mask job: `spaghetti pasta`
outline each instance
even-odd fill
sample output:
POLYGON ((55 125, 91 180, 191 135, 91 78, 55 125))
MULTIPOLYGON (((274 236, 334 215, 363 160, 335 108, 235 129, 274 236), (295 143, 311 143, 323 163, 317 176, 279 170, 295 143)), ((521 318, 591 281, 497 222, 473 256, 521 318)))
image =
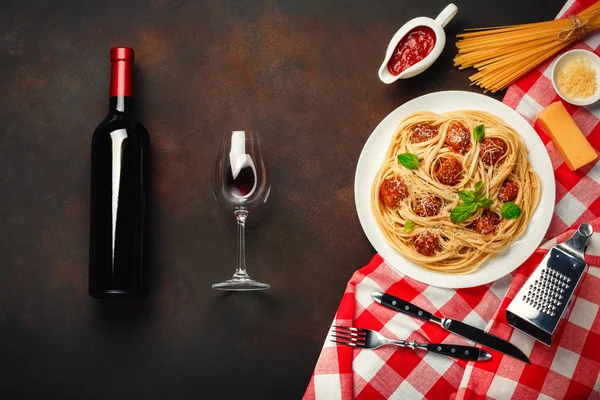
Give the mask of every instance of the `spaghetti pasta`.
POLYGON ((540 195, 540 182, 527 157, 527 150, 520 135, 500 119, 487 112, 464 110, 439 114, 428 112, 415 113, 403 120, 397 128, 372 186, 371 203, 374 216, 386 239, 399 253, 426 269, 449 273, 467 273, 473 271, 484 261, 495 256, 523 233, 537 205, 540 195), (463 222, 455 223, 451 220, 452 210, 462 203, 462 197, 480 192, 485 206, 474 210, 463 222), (515 219, 500 219, 501 211, 509 199, 522 210, 522 215, 515 219), (472 133, 482 125, 485 133, 484 141, 476 141, 472 133), (412 159, 406 155, 416 156, 418 165, 406 164, 412 159), (399 154, 403 156, 404 166, 399 159, 399 154), (465 138, 465 129, 469 134, 465 138))
POLYGON ((591 32, 600 28, 600 2, 597 2, 574 17, 544 22, 492 28, 482 28, 468 29, 466 33, 459 34, 457 43, 458 53, 454 60, 454 65, 461 69, 473 67, 479 71, 470 77, 471 83, 492 92, 504 89, 541 63, 567 46, 591 32))

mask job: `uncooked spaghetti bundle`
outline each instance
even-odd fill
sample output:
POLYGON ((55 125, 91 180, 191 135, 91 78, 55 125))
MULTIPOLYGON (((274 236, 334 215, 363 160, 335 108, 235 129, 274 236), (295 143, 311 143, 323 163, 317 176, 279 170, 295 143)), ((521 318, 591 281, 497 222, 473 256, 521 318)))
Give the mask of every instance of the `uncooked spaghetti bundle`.
POLYGON ((458 39, 457 43, 458 53, 454 60, 454 65, 462 69, 470 67, 475 67, 479 71, 470 77, 471 82, 487 91, 495 92, 504 89, 547 59, 574 42, 582 38, 588 33, 600 29, 600 2, 597 2, 580 13, 569 18, 543 22, 500 27, 467 29, 468 32, 457 35, 458 39))

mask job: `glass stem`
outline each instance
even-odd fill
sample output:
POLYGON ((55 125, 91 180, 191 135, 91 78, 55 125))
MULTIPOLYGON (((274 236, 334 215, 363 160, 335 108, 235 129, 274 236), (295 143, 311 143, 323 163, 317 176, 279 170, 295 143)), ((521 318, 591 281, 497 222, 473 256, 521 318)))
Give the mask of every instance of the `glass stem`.
POLYGON ((248 274, 246 273, 245 254, 245 224, 248 214, 248 210, 244 209, 236 209, 234 212, 237 222, 237 264, 236 271, 234 275, 235 278, 248 278, 248 274))

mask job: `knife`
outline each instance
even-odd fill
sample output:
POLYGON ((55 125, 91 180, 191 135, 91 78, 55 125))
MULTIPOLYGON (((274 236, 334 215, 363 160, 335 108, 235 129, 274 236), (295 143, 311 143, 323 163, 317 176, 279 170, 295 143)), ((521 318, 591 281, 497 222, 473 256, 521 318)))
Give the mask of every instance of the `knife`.
POLYGON ((435 322, 448 331, 515 358, 526 363, 530 363, 528 357, 519 349, 511 343, 486 332, 478 328, 473 327, 462 322, 447 318, 440 318, 422 309, 411 303, 386 293, 376 292, 372 292, 371 296, 377 302, 387 307, 408 315, 422 320, 435 322))

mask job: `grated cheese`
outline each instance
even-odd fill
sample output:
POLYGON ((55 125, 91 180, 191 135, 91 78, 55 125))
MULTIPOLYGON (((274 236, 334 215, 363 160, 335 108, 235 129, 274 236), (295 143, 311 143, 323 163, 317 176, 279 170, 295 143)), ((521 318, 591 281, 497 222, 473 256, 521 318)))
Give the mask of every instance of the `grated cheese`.
POLYGON ((596 91, 596 71, 591 65, 589 60, 583 57, 579 57, 567 63, 566 67, 559 72, 557 82, 560 89, 566 96, 572 99, 575 98, 581 98, 583 99, 591 97, 596 91))

